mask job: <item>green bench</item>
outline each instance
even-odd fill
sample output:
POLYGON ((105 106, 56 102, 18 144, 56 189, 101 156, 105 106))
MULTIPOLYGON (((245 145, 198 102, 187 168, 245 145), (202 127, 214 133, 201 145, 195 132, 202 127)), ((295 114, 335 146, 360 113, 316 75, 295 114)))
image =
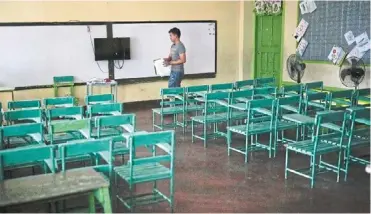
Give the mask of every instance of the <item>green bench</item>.
POLYGON ((45 98, 43 101, 44 107, 48 109, 49 108, 66 107, 73 107, 75 104, 75 97, 69 96, 65 96, 67 97, 61 97, 49 98, 45 98))
POLYGON ((41 101, 39 100, 21 100, 19 101, 12 101, 8 102, 8 110, 24 109, 28 109, 32 108, 37 109, 41 108, 41 101))
POLYGON ((97 95, 87 95, 85 98, 85 104, 88 105, 101 104, 112 103, 116 102, 114 100, 114 95, 112 94, 99 94, 97 95))
POLYGON ((123 103, 107 103, 103 104, 89 105, 87 107, 87 117, 90 118, 97 116, 110 115, 118 115, 123 114, 123 103))

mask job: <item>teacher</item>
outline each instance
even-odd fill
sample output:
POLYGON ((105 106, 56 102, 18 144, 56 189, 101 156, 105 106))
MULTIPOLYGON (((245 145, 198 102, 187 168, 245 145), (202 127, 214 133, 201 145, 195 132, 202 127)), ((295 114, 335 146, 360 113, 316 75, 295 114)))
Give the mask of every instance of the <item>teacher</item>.
POLYGON ((180 87, 184 74, 184 63, 186 63, 186 50, 184 45, 180 40, 181 33, 179 29, 174 27, 174 28, 170 29, 169 31, 170 39, 172 43, 169 56, 166 58, 164 58, 164 63, 166 66, 171 65, 171 71, 168 82, 168 87, 171 88, 176 87, 180 87))

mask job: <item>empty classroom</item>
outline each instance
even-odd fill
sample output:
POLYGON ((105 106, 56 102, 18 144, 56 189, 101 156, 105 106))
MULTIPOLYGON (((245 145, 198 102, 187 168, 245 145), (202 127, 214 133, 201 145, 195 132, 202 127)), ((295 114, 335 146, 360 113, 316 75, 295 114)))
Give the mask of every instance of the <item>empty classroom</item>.
POLYGON ((370 213, 370 34, 370 1, 261 0, 241 1, 0 1, 0 213, 32 212, 55 213, 61 212, 106 213, 144 212, 163 213, 228 213, 287 212, 370 213))

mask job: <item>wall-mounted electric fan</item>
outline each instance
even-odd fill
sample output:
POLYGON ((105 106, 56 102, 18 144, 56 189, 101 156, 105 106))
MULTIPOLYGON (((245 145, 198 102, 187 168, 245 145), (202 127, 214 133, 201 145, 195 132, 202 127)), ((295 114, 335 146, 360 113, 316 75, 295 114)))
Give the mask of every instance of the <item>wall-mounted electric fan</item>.
POLYGON ((301 57, 297 54, 291 54, 288 58, 286 63, 287 69, 287 71, 289 75, 292 80, 298 82, 296 83, 300 83, 302 78, 304 74, 304 71, 306 67, 305 63, 302 61, 301 57))
POLYGON ((343 61, 340 67, 339 74, 340 79, 343 85, 347 87, 353 87, 357 89, 359 85, 363 80, 365 75, 365 66, 362 60, 355 57, 351 57, 344 60, 343 61))

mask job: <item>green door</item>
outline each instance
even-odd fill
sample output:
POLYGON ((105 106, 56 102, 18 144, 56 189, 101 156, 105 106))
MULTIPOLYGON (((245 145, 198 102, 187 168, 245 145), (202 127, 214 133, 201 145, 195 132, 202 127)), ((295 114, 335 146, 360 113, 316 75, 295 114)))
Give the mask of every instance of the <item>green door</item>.
POLYGON ((281 46, 282 28, 282 15, 277 16, 256 16, 255 31, 255 67, 254 76, 255 78, 268 77, 275 77, 278 85, 280 83, 282 68, 281 46))

